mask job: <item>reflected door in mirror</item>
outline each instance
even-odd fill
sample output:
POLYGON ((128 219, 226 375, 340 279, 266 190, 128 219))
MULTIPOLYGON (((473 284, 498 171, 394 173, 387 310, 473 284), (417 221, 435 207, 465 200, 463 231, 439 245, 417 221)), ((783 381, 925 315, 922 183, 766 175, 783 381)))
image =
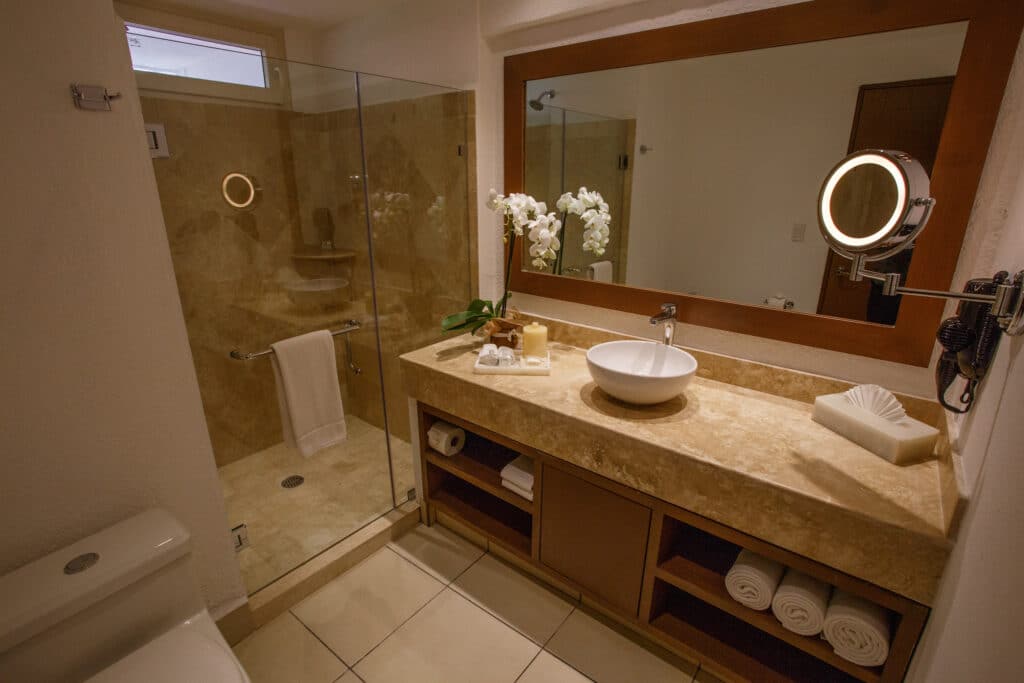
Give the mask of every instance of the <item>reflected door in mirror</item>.
MULTIPOLYGON (((911 81, 865 85, 860 88, 848 152, 866 149, 899 149, 918 159, 930 176, 946 115, 953 77, 911 81)), ((848 260, 830 252, 827 259, 817 313, 884 324, 895 324, 901 297, 886 297, 881 294, 879 285, 868 281, 852 282, 848 276, 850 264, 848 260)), ((833 213, 841 216, 850 206, 859 211, 869 206, 882 207, 889 205, 884 201, 875 201, 883 193, 892 189, 893 185, 876 167, 865 167, 865 173, 879 173, 878 182, 858 184, 850 182, 849 187, 872 192, 872 202, 865 202, 862 193, 837 191, 833 200, 833 213)), ((905 278, 912 255, 911 249, 872 266, 881 272, 898 272, 905 278)), ((859 216, 867 232, 879 222, 879 216, 859 216)))

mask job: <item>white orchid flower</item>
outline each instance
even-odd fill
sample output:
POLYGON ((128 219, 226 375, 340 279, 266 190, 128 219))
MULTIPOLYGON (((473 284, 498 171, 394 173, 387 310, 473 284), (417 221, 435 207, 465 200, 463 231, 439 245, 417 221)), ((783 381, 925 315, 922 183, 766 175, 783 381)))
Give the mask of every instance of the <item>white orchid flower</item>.
POLYGON ((599 256, 605 254, 605 249, 609 241, 611 217, 609 211, 609 206, 598 191, 588 191, 586 187, 582 185, 574 198, 571 193, 562 194, 557 203, 558 209, 567 213, 579 216, 584 223, 583 244, 583 250, 599 256))

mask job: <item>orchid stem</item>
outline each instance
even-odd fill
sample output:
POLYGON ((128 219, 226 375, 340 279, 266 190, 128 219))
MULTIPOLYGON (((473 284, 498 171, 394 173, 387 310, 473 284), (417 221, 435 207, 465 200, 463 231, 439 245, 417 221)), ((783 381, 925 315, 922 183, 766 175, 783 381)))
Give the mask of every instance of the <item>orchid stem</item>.
POLYGON ((515 230, 511 231, 508 246, 508 254, 505 272, 505 279, 500 318, 504 318, 506 313, 511 272, 512 265, 516 240, 515 230))

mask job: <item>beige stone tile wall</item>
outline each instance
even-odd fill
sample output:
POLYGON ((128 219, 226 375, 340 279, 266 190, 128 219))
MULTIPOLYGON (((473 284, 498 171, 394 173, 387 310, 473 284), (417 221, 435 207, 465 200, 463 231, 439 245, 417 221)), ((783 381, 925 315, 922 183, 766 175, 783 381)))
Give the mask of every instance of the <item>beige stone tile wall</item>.
POLYGON ((399 376, 398 355, 440 339, 440 318, 465 307, 473 289, 468 160, 471 155, 469 94, 456 92, 374 105, 363 110, 383 361, 383 383, 380 374, 363 182, 359 113, 354 109, 309 114, 262 107, 143 96, 144 120, 165 125, 171 158, 153 159, 175 270, 208 424, 219 467, 282 441, 272 371, 266 359, 242 362, 228 358, 230 349, 259 350, 276 340, 317 329, 337 327, 350 317, 363 322, 363 329, 351 335, 352 358, 363 372, 348 371, 344 345, 339 339, 337 358, 346 410, 377 427, 384 428, 383 389, 387 390, 390 432, 407 441, 409 434, 406 403, 399 376), (225 204, 220 194, 220 180, 230 170, 254 176, 263 191, 254 209, 241 212, 225 204), (286 283, 332 276, 350 281, 327 306, 303 304, 287 291, 286 283), (319 247, 324 214, 330 214, 335 249, 351 252, 344 260, 296 260, 292 255, 319 247))
POLYGON ((409 440, 407 404, 401 381, 399 355, 441 339, 440 320, 447 315, 464 309, 471 297, 473 288, 471 263, 476 259, 472 248, 469 191, 472 182, 468 164, 471 123, 468 93, 454 92, 364 107, 363 117, 378 310, 380 318, 384 384, 390 433, 401 439, 409 440))
MULTIPOLYGON (((282 441, 272 370, 266 359, 242 362, 229 359, 230 349, 259 350, 276 340, 335 325, 350 315, 351 300, 328 308, 294 303, 283 285, 305 278, 344 275, 341 264, 297 261, 291 257, 302 244, 300 198, 295 169, 304 167, 308 157, 297 158, 288 129, 296 114, 271 108, 151 96, 141 97, 145 122, 164 124, 171 157, 153 160, 178 286, 217 466, 222 466, 282 441), (233 170, 253 176, 262 192, 253 210, 240 211, 229 206, 220 195, 221 178, 233 170)), ((342 344, 338 345, 338 363, 347 409, 362 418, 366 406, 350 398, 342 344)), ((377 359, 375 352, 359 359, 374 375, 377 359)), ((367 254, 365 224, 361 222, 362 254, 367 254)), ((373 339, 372 329, 356 334, 373 339)), ((354 283, 342 297, 350 299, 354 283)), ((358 148, 357 132, 352 147, 358 148)))

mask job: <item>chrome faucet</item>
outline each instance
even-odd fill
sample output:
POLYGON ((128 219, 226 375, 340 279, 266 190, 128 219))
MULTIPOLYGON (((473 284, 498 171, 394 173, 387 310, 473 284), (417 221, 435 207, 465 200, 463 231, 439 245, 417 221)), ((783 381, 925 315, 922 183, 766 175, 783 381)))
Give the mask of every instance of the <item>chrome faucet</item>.
POLYGON ((650 318, 650 324, 654 326, 664 322, 664 343, 671 346, 673 343, 677 311, 677 307, 675 304, 667 303, 661 305, 661 313, 650 318))

